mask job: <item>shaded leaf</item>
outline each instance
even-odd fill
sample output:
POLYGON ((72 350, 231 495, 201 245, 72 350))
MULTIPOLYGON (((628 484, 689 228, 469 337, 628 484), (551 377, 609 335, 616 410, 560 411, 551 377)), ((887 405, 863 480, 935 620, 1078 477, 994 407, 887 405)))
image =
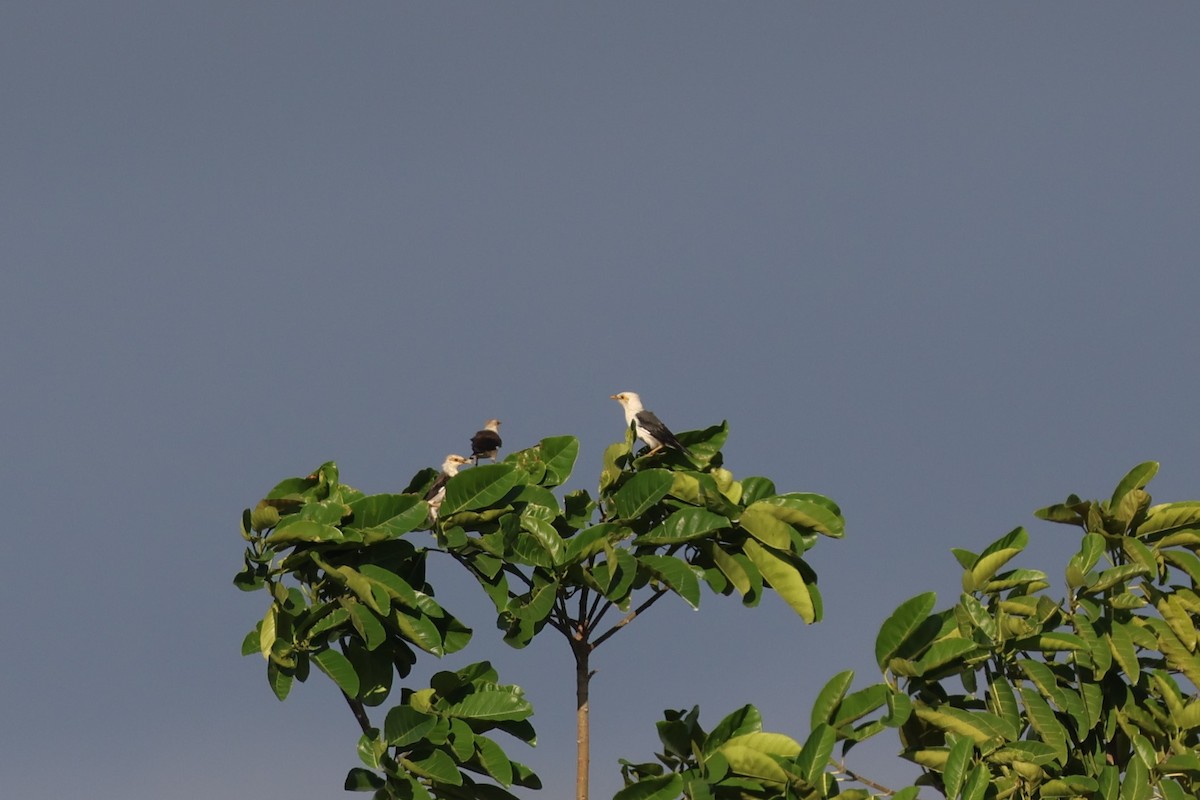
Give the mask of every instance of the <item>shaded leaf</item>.
POLYGON ((875 652, 877 662, 882 670, 911 634, 917 631, 926 620, 936 601, 936 593, 928 592, 911 598, 900 605, 883 624, 876 639, 875 652))
POLYGON ((656 505, 670 490, 675 478, 670 471, 663 469, 648 469, 634 474, 614 495, 615 508, 618 517, 625 520, 637 518, 656 505))
POLYGON ((359 680, 349 660, 341 653, 331 649, 326 649, 310 655, 312 659, 322 671, 334 681, 347 695, 354 697, 359 694, 359 680))
POLYGON ((486 508, 493 505, 507 494, 519 481, 521 475, 513 464, 504 463, 479 466, 459 472, 446 483, 446 495, 441 507, 440 515, 444 518, 460 511, 486 508))

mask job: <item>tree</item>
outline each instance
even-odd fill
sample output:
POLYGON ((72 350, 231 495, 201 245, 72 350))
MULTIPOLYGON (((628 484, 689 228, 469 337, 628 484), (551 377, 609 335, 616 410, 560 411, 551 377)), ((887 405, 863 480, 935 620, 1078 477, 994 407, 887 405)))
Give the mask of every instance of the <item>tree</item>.
POLYGON ((316 666, 338 685, 362 730, 358 751, 366 767, 350 771, 347 789, 374 790, 377 798, 510 798, 510 786, 539 787, 537 777, 488 735, 497 731, 531 743, 530 707, 518 687, 502 685, 487 661, 435 675, 427 689, 401 688, 400 703, 387 711, 381 728, 368 713, 391 695, 395 676, 407 677, 419 650, 437 656, 465 647, 472 633, 436 601, 424 574, 427 558, 440 553, 467 568, 494 603, 506 643, 522 648, 547 627, 564 636, 574 654, 578 736, 577 799, 588 798, 590 654, 669 592, 697 607, 703 582, 720 595, 738 594, 746 605, 757 605, 765 589, 773 589, 807 623, 823 615, 816 575, 803 558, 820 536, 842 537, 845 525, 836 503, 816 493, 777 493, 773 482, 760 476, 738 480, 724 467, 721 450, 729 431, 723 424, 678 435, 691 455, 670 451, 636 455, 633 430, 605 450, 597 497, 579 489, 559 497, 553 492, 571 476, 579 442, 570 436, 551 437, 498 463, 465 470, 449 480, 436 516, 422 498, 437 475, 432 469, 419 472, 402 493, 367 495, 339 482, 337 467, 329 462, 308 476, 281 481, 254 509, 244 511, 245 566, 234 581, 243 590, 267 590, 271 598, 266 614, 244 641, 243 652, 266 657, 268 680, 280 700, 316 666), (417 545, 410 533, 432 530, 435 546, 417 545))
POLYGON ((1029 535, 1019 527, 979 552, 953 551, 962 571, 963 592, 955 606, 934 613, 935 595, 924 593, 901 604, 883 623, 874 648, 884 681, 850 693, 853 673, 846 671, 829 680, 813 705, 810 733, 802 744, 783 734, 763 733, 758 712, 749 705, 727 716, 707 734, 698 724, 698 710, 668 712, 658 730, 665 749, 656 763, 624 763, 628 786, 618 800, 761 798, 867 798, 872 790, 908 800, 924 785, 961 800, 1068 797, 1132 800, 1193 798, 1200 784, 1200 660, 1196 622, 1200 609, 1200 501, 1153 505, 1145 487, 1159 467, 1150 461, 1130 470, 1107 501, 1084 501, 1076 496, 1036 512, 1039 518, 1082 528, 1081 546, 1065 567, 1066 595, 1057 601, 1045 596, 1049 575, 1034 569, 1003 569, 1025 548, 1029 535), (890 728, 898 730, 903 756, 924 769, 918 785, 891 792, 849 771, 831 757, 839 741, 844 755, 854 744, 890 728))

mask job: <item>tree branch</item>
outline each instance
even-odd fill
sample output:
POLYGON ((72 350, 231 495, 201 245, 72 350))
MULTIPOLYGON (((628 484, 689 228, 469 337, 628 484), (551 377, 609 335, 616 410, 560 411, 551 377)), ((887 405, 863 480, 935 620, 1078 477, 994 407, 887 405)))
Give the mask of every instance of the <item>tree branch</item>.
POLYGON ((661 597, 667 593, 667 589, 655 589, 655 593, 638 607, 628 614, 611 628, 593 642, 591 646, 594 649, 617 632, 620 629, 631 622, 640 614, 646 610, 661 597))
POLYGON ((831 760, 836 770, 850 779, 876 791, 890 796, 895 794, 895 790, 874 782, 858 774, 851 770, 846 766, 844 761, 838 762, 831 760))
POLYGON ((372 728, 369 718, 361 701, 348 695, 344 690, 342 694, 359 724, 363 734, 368 734, 372 728))

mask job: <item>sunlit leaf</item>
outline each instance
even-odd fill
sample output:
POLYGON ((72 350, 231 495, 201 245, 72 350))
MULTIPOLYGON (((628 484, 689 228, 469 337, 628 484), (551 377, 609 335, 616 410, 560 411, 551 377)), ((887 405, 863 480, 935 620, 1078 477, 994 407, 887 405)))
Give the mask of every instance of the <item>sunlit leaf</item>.
POLYGON ((634 544, 671 544, 705 537, 716 531, 730 527, 730 521, 725 517, 702 508, 689 507, 679 509, 671 514, 662 524, 637 537, 634 544))
POLYGON ((1140 489, 1146 486, 1158 472, 1159 466, 1157 462, 1149 461, 1137 465, 1126 474, 1117 485, 1110 501, 1111 506, 1116 507, 1126 494, 1136 489, 1140 489))
POLYGON ((653 555, 642 555, 637 557, 638 562, 644 566, 659 580, 682 597, 692 608, 697 608, 700 600, 699 578, 693 568, 676 557, 653 555))
POLYGON ((450 706, 443 711, 447 716, 486 721, 521 720, 527 718, 532 712, 532 707, 518 691, 506 691, 497 689, 477 692, 450 706))
POLYGON ((745 553, 769 584, 794 611, 807 623, 814 623, 817 619, 816 608, 808 588, 798 569, 775 552, 761 546, 754 539, 747 539, 743 547, 745 553))
POLYGON ((854 670, 845 670, 829 680, 818 694, 817 698, 814 702, 810 717, 810 727, 815 729, 817 725, 824 723, 831 723, 833 715, 851 685, 854 675, 854 670))
POLYGON ((968 587, 967 578, 964 576, 964 591, 971 592, 993 576, 998 569, 1022 551, 1028 545, 1028 535, 1024 528, 1017 528, 1011 532, 987 547, 970 569, 970 582, 968 587))

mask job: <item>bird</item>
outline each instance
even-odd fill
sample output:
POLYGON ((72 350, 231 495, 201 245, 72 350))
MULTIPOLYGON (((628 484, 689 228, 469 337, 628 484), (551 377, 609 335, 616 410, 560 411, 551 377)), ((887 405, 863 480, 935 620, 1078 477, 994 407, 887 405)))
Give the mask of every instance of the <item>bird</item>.
POLYGON ((484 428, 475 433, 470 440, 472 449, 472 459, 477 466, 480 457, 489 457, 495 464, 497 451, 502 446, 502 441, 498 431, 501 421, 497 419, 490 419, 485 423, 484 428))
POLYGON ((677 450, 688 455, 692 454, 653 412, 644 409, 638 393, 625 391, 610 396, 620 402, 623 407, 627 426, 633 423, 638 438, 645 442, 651 449, 647 455, 653 454, 665 447, 677 450))
POLYGON ((445 497, 446 485, 450 478, 458 474, 460 467, 472 462, 468 458, 455 454, 449 454, 443 462, 441 471, 434 482, 425 494, 424 499, 428 503, 432 518, 437 519, 440 507, 445 497))

